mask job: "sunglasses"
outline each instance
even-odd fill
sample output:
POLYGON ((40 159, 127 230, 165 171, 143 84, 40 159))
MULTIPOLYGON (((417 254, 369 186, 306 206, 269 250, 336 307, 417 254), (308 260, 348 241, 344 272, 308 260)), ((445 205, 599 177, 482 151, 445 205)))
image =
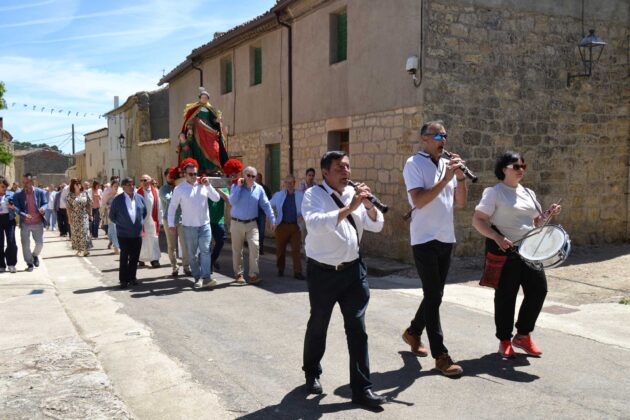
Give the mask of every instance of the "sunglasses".
POLYGON ((257 176, 255 175, 247 174, 246 177, 250 178, 254 178, 257 176))
POLYGON ((151 180, 147 179, 142 179, 139 181, 144 182, 148 182, 151 180))
POLYGON ((525 170, 527 169, 527 165, 525 164, 511 164, 506 166, 506 168, 508 168, 516 170, 525 170))
POLYGON ((193 173, 187 172, 186 175, 189 176, 197 176, 197 172, 191 172, 193 173))
POLYGON ((448 138, 447 134, 435 133, 437 134, 428 134, 426 135, 432 136, 434 140, 439 141, 448 139, 448 138))

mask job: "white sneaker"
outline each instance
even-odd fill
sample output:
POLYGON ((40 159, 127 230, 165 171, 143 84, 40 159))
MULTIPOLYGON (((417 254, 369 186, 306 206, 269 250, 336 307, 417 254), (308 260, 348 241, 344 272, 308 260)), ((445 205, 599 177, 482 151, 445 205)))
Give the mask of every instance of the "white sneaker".
POLYGON ((192 287, 196 288, 200 288, 203 287, 203 280, 201 279, 195 279, 194 286, 192 287))
POLYGON ((218 282, 214 279, 210 279, 208 283, 207 282, 207 287, 214 287, 218 285, 218 282))

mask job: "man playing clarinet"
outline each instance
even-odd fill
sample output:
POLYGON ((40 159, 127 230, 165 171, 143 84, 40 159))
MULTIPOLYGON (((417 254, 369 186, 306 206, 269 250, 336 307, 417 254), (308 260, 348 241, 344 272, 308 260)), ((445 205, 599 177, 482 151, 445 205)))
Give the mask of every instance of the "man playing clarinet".
POLYGON ((369 299, 369 289, 366 266, 361 259, 359 245, 364 231, 381 232, 384 222, 383 215, 367 198, 371 191, 363 182, 354 188, 347 185, 351 174, 349 157, 343 151, 329 151, 321 158, 321 169, 324 180, 322 184, 312 187, 305 192, 302 205, 302 212, 308 231, 305 248, 307 257, 307 280, 311 310, 305 337, 303 359, 307 392, 311 394, 322 394, 322 387, 319 381, 322 370, 320 363, 325 351, 327 330, 334 306, 338 302, 343 316, 348 345, 350 368, 350 382, 353 403, 375 408, 384 403, 386 398, 373 393, 370 378, 367 336, 364 319, 369 299))
POLYGON ((434 121, 423 124, 419 134, 425 150, 416 154, 407 160, 403 172, 410 205, 413 209, 411 213, 410 238, 416 267, 422 283, 424 297, 411 324, 403 333, 403 340, 410 345, 412 352, 418 356, 427 356, 428 352, 420 340, 422 332, 426 329, 430 346, 431 354, 435 361, 437 369, 446 376, 457 376, 463 373, 462 368, 453 362, 444 343, 439 311, 449 267, 453 245, 455 241, 453 214, 453 207, 464 208, 467 200, 466 178, 462 170, 463 162, 455 153, 450 160, 442 157, 447 136, 443 121, 434 121))

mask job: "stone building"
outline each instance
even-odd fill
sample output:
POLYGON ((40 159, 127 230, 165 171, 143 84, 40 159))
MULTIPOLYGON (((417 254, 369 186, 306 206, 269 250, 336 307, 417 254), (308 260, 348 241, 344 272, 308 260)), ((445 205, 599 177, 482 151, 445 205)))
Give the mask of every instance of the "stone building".
MULTIPOLYGON (((4 118, 0 117, 0 143, 9 153, 14 154, 14 151, 12 143, 13 138, 9 131, 4 129, 3 123, 3 119, 4 118)), ((4 177, 11 183, 15 180, 15 158, 8 164, 0 163, 0 175, 4 177)))
POLYGON ((20 184, 22 176, 26 173, 30 173, 37 177, 37 185, 47 185, 51 183, 58 183, 60 179, 64 179, 66 171, 70 166, 72 162, 72 157, 50 149, 31 149, 27 150, 16 150, 14 153, 15 175, 15 180, 20 184))
POLYGON ((108 130, 106 127, 84 134, 85 141, 86 165, 86 179, 92 180, 96 179, 102 182, 110 176, 107 165, 109 158, 108 154, 109 150, 108 137, 108 130))
POLYGON ((170 146, 168 125, 169 121, 169 100, 168 89, 161 89, 151 92, 139 92, 131 96, 121 105, 105 114, 108 119, 108 136, 110 159, 108 170, 110 176, 114 174, 138 178, 144 173, 148 173, 152 176, 161 180, 160 173, 164 168, 177 163, 175 148, 170 146))
POLYGON ((76 178, 82 181, 91 180, 87 175, 86 156, 86 152, 87 151, 83 150, 78 152, 73 155, 75 162, 75 164, 67 169, 65 173, 65 182, 69 183, 69 179, 76 178))
POLYGON ((390 208, 383 233, 365 235, 364 246, 369 253, 409 260, 408 225, 400 218, 408 209, 402 171, 406 159, 420 148, 416 133, 423 120, 444 119, 449 135, 448 149, 460 153, 481 181, 470 187, 468 208, 456 213, 457 254, 481 254, 482 239, 471 226, 471 216, 484 188, 498 182, 493 174, 494 157, 509 148, 523 152, 530 167, 524 183, 535 190, 544 206, 563 197, 564 212, 555 220, 567 229, 575 245, 630 240, 629 143, 630 119, 628 109, 630 90, 627 61, 629 14, 626 0, 586 1, 585 24, 608 43, 591 77, 575 78, 567 87, 567 74, 583 73, 577 46, 582 36, 582 2, 575 0, 559 2, 484 0, 397 1, 396 6, 376 0, 280 0, 270 11, 215 38, 194 51, 159 82, 169 84, 170 136, 174 147, 184 105, 195 100, 200 83, 210 92, 212 104, 222 110, 228 137, 228 152, 270 175, 275 188, 280 175, 292 171, 300 178, 308 166, 318 167, 320 155, 331 148, 350 151, 354 179, 366 182, 390 208), (404 70, 409 56, 420 58, 416 84, 404 70))

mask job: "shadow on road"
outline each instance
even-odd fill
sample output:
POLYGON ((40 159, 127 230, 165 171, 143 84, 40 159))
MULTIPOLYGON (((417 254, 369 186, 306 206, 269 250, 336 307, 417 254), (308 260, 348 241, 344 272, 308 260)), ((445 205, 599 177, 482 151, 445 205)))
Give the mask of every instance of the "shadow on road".
POLYGON ((528 383, 539 379, 539 376, 534 375, 521 371, 515 370, 516 367, 529 366, 528 356, 523 354, 517 354, 517 357, 510 359, 504 359, 497 353, 490 353, 480 358, 458 361, 457 363, 461 365, 464 371, 464 376, 478 377, 483 374, 510 381, 528 383))

